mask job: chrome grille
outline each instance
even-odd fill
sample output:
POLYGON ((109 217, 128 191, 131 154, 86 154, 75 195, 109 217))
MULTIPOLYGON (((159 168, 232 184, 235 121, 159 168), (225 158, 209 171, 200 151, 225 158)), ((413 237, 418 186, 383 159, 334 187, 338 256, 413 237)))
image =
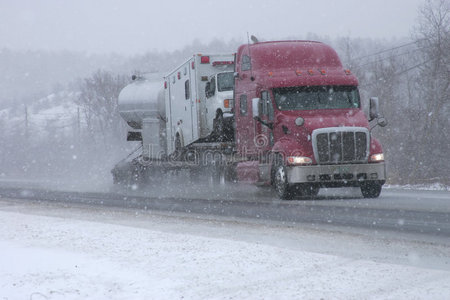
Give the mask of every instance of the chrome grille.
POLYGON ((368 158, 369 148, 369 133, 367 129, 362 127, 336 127, 328 128, 318 129, 313 131, 313 148, 317 164, 326 164, 349 163, 366 162, 368 158))

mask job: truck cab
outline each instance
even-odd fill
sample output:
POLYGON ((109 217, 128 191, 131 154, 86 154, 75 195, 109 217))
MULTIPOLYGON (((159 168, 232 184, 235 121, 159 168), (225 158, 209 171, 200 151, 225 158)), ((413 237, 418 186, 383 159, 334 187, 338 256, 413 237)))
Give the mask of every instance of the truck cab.
POLYGON ((232 99, 232 93, 229 80, 230 74, 234 69, 234 54, 195 54, 182 64, 164 76, 164 93, 166 108, 166 118, 167 154, 170 155, 181 152, 187 147, 198 142, 213 141, 218 134, 214 131, 214 120, 219 109, 222 117, 225 110, 231 110, 225 106, 229 106, 232 99), (208 92, 210 97, 205 94, 208 92))
MULTIPOLYGON (((369 122, 362 109, 357 80, 350 71, 344 69, 335 51, 330 47, 322 43, 309 41, 282 41, 242 45, 238 50, 236 61, 235 98, 236 122, 236 145, 239 155, 251 161, 255 161, 259 174, 259 181, 273 184, 279 196, 286 199, 295 195, 306 196, 316 196, 320 187, 360 186, 364 197, 378 197, 386 178, 384 156, 380 143, 371 136, 369 122)), ((379 117, 377 99, 372 99, 371 120, 379 117)))
POLYGON ((234 72, 221 72, 213 75, 209 77, 205 87, 206 102, 207 112, 207 124, 208 130, 212 131, 214 126, 214 120, 218 120, 218 118, 225 117, 229 117, 233 107, 234 72))

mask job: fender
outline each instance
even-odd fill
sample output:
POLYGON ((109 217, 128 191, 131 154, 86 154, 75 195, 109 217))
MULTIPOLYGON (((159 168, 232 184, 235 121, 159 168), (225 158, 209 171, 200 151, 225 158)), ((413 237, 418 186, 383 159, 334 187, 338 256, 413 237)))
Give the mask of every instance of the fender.
POLYGON ((380 142, 375 138, 371 136, 370 151, 370 155, 368 156, 375 154, 383 153, 383 150, 380 142))
POLYGON ((282 155, 283 158, 286 158, 288 156, 306 156, 312 158, 314 161, 314 156, 312 152, 312 147, 308 147, 308 146, 301 143, 296 139, 284 137, 277 141, 274 145, 272 149, 273 154, 277 153, 282 155))

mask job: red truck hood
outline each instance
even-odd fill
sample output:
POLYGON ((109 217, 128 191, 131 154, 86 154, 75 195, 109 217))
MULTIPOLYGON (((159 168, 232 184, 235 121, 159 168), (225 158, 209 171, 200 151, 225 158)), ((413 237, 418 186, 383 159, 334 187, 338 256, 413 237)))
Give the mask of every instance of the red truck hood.
POLYGON ((338 85, 357 86, 359 82, 353 74, 346 74, 343 68, 325 68, 317 69, 315 68, 310 70, 303 68, 299 68, 297 71, 302 75, 297 75, 295 69, 289 68, 278 69, 271 71, 262 70, 253 74, 257 83, 265 87, 271 88, 278 87, 305 86, 332 85, 338 85), (325 75, 321 75, 320 70, 325 71, 325 75), (313 71, 313 75, 309 75, 309 71, 313 71))

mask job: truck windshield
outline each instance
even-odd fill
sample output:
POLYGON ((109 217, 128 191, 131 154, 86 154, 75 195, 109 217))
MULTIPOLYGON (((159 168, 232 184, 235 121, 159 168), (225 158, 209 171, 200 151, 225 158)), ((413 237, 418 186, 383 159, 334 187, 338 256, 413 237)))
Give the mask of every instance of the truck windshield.
POLYGON ((275 101, 278 109, 283 110, 302 110, 325 109, 352 108, 360 108, 360 102, 359 93, 356 86, 308 86, 304 87, 298 87, 276 88, 273 91, 275 101))
POLYGON ((225 73, 220 73, 217 75, 218 85, 218 90, 219 92, 226 91, 232 91, 234 87, 234 77, 233 72, 227 72, 225 73))

